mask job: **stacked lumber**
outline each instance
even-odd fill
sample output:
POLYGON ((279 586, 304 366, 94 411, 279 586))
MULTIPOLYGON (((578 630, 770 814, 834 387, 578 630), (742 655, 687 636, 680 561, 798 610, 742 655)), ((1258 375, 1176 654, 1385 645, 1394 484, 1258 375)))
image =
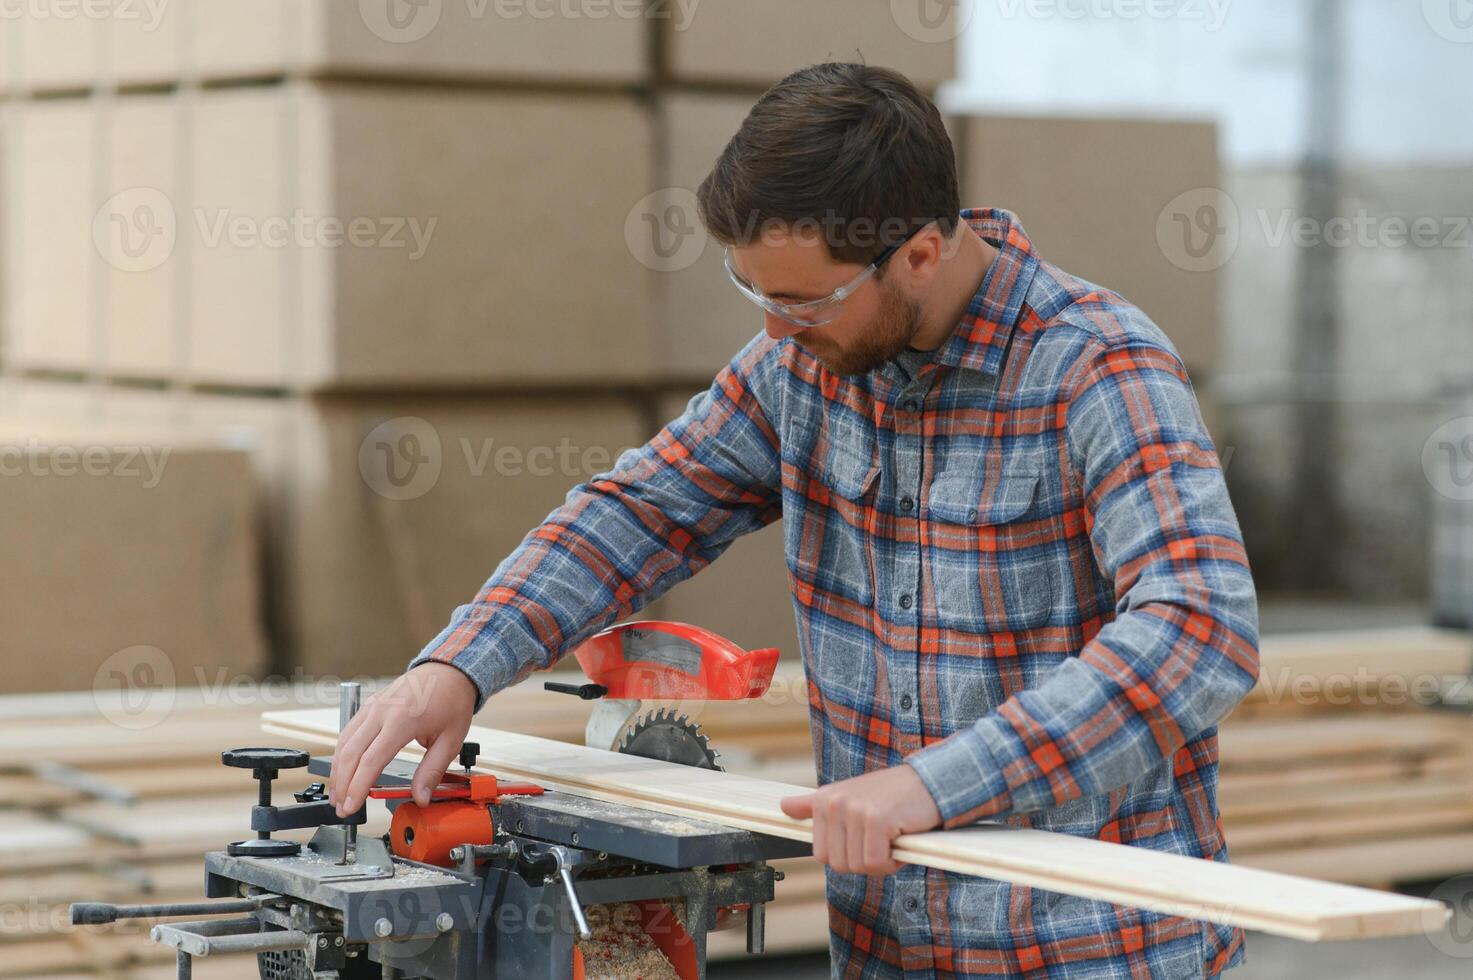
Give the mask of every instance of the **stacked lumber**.
MULTIPOLYGON (((124 922, 105 927, 71 928, 67 907, 78 900, 127 904, 201 900, 203 893, 202 853, 250 835, 249 813, 257 798, 250 773, 220 765, 223 749, 260 743, 258 718, 263 704, 321 704, 312 691, 298 690, 243 698, 239 687, 227 691, 205 689, 172 691, 170 707, 145 726, 125 727, 106 693, 0 698, 0 875, 0 906, 6 927, 0 930, 0 978, 104 976, 124 980, 161 980, 174 975, 174 953, 148 940, 148 921, 124 922)), ((258 976, 253 956, 200 960, 194 975, 211 980, 244 980, 258 976)), ((312 781, 304 769, 282 772, 274 787, 275 799, 286 799, 312 781)), ((381 834, 388 822, 380 813, 369 826, 381 834)))
POLYGON ((1473 641, 1466 632, 1425 628, 1298 634, 1264 639, 1260 683, 1221 729, 1220 806, 1232 858, 1246 865, 1360 884, 1380 885, 1452 876, 1473 869, 1473 721, 1465 713, 1432 707, 1442 697, 1453 700, 1466 691, 1473 661, 1473 641))

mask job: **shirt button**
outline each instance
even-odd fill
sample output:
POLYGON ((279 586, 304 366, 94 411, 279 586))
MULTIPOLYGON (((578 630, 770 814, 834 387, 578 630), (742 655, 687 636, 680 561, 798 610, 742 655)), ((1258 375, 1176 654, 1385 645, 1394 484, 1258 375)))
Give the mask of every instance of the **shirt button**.
POLYGON ((899 600, 900 605, 902 609, 910 609, 912 605, 912 598, 910 594, 902 594, 899 600))
POLYGON ((915 897, 907 897, 904 902, 904 906, 907 911, 913 912, 918 908, 919 902, 915 897))
POLYGON ((903 512, 910 512, 914 507, 914 501, 912 497, 908 496, 904 496, 899 503, 903 512))
POLYGON ((901 406, 904 411, 913 413, 918 411, 920 407, 920 403, 914 399, 908 399, 903 402, 901 406))
POLYGON ((900 703, 902 710, 909 711, 912 707, 914 702, 912 697, 909 693, 902 696, 900 703))

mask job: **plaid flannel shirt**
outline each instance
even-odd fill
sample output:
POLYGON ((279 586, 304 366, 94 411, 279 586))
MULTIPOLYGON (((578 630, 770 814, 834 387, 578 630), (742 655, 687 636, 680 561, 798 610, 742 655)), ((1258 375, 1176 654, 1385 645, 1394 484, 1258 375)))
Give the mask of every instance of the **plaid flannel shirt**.
MULTIPOLYGON (((735 538, 781 518, 811 708, 813 747, 822 784, 909 763, 932 793, 948 828, 988 819, 1221 861, 1228 859, 1216 805, 1217 724, 1257 679, 1257 601, 1220 465, 1181 362, 1159 328, 1123 298, 1041 261, 1013 214, 975 209, 962 217, 1000 251, 954 335, 913 376, 894 363, 858 379, 834 376, 794 342, 757 337, 655 439, 569 494, 414 662, 448 661, 468 673, 484 697, 554 663, 565 651, 713 562, 735 538)), ((893 876, 827 875, 834 974, 839 977, 1213 977, 1244 958, 1240 930, 909 865, 893 876)))

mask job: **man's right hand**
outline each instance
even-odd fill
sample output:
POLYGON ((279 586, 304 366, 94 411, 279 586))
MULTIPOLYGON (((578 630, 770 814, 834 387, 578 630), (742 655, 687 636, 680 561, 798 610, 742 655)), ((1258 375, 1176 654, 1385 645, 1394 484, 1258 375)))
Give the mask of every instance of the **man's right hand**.
POLYGON ((426 751, 412 781, 412 799, 421 806, 429 805, 431 794, 457 756, 470 726, 479 691, 465 674, 449 664, 429 662, 412 669, 369 699, 339 735, 331 772, 328 795, 339 816, 346 816, 362 806, 370 789, 384 769, 411 740, 417 741, 426 751))

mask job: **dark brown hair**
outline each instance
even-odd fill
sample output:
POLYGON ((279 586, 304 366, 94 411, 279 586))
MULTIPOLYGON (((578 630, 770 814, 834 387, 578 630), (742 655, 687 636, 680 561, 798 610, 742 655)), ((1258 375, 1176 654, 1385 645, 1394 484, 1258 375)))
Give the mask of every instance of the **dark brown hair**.
POLYGON ((697 191, 700 218, 712 236, 725 245, 748 245, 774 225, 791 228, 811 223, 822 232, 834 259, 864 265, 915 229, 936 218, 943 234, 952 234, 960 208, 954 149, 937 107, 906 78, 894 70, 852 63, 824 63, 797 71, 777 83, 758 100, 697 191))

